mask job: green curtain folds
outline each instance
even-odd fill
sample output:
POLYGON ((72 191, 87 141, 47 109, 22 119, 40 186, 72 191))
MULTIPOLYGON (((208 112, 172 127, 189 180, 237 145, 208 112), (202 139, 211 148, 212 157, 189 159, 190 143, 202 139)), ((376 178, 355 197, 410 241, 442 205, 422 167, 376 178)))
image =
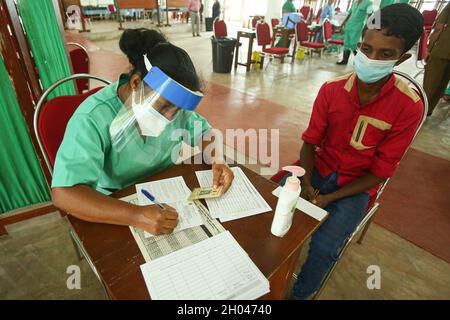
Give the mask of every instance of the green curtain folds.
MULTIPOLYGON (((70 75, 71 73, 63 41, 54 11, 52 0, 17 0, 17 7, 28 39, 44 90, 58 80, 70 75)), ((58 96, 75 94, 73 82, 67 82, 57 88, 49 95, 49 99, 58 96)))
POLYGON ((6 69, 2 59, 0 57, 0 127, 2 131, 0 138, 0 213, 30 205, 43 202, 50 201, 50 196, 48 187, 40 166, 25 123, 6 69))

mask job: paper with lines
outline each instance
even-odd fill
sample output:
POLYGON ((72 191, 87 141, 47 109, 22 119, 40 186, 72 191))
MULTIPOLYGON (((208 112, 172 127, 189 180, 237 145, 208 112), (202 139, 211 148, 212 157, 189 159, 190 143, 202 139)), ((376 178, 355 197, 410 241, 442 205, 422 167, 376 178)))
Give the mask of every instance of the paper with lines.
MULTIPOLYGON (((205 199, 212 217, 218 218, 223 222, 237 219, 270 211, 272 210, 271 208, 245 175, 241 168, 237 167, 232 167, 231 169, 234 174, 234 179, 230 188, 225 194, 218 198, 205 199)), ((202 171, 197 171, 196 174, 198 180, 201 187, 207 187, 213 184, 212 178, 213 176, 211 170, 206 170, 202 171)))
MULTIPOLYGON (((197 207, 187 200, 191 192, 185 183, 183 177, 179 176, 178 177, 170 178, 135 185, 138 198, 138 202, 141 206, 154 204, 149 199, 142 194, 141 189, 145 189, 151 193, 160 203, 163 203, 175 208, 179 216, 179 221, 177 226, 175 227, 174 232, 197 226, 203 224, 200 214, 198 211, 197 207)), ((147 232, 143 232, 146 237, 152 237, 155 236, 147 232)))
MULTIPOLYGON (((129 227, 132 234, 146 262, 150 261, 201 241, 225 231, 222 225, 217 220, 212 218, 204 205, 198 201, 193 201, 200 213, 203 223, 203 225, 182 230, 171 234, 151 237, 145 237, 144 230, 130 226, 129 227)), ((137 193, 120 199, 120 200, 138 205, 138 200, 137 193)))
POLYGON ((256 266, 230 233, 227 231, 142 265, 141 269, 148 289, 152 299, 157 300, 182 300, 186 299, 199 300, 213 299, 218 300, 235 300, 240 299, 247 300, 256 299, 270 291, 269 282, 256 266))

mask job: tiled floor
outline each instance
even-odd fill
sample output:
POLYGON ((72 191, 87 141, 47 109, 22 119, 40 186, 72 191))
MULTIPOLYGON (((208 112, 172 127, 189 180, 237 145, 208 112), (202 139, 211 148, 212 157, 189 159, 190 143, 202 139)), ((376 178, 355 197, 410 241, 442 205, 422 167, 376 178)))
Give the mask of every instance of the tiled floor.
MULTIPOLYGON (((320 299, 450 299, 450 265, 397 235, 373 223, 363 245, 352 244, 337 269, 323 293, 320 299), (381 290, 369 290, 366 285, 367 275, 366 270, 369 265, 377 265, 381 268, 382 276, 381 290)), ((49 298, 56 299, 66 298, 92 299, 104 297, 103 291, 85 261, 78 262, 67 232, 68 224, 55 213, 8 226, 9 236, 0 238, 0 298, 39 299, 49 298), (67 266, 78 263, 82 271, 82 289, 71 291, 66 288, 67 266)), ((334 54, 326 55, 321 59, 316 56, 294 64, 273 62, 264 71, 254 70, 247 74, 242 66, 230 74, 217 74, 212 72, 210 40, 211 33, 203 33, 202 38, 191 38, 188 25, 174 25, 163 30, 171 41, 187 50, 193 59, 199 72, 205 80, 245 93, 245 101, 229 108, 241 112, 243 108, 255 107, 246 111, 254 126, 266 126, 257 116, 258 110, 253 104, 258 98, 279 104, 271 121, 283 120, 283 108, 294 109, 299 119, 298 128, 304 128, 308 121, 315 95, 323 82, 351 70, 350 66, 346 67, 336 66, 334 54)), ((88 47, 93 65, 91 73, 103 76, 113 81, 117 74, 128 69, 128 63, 118 50, 118 40, 121 32, 116 30, 117 23, 108 22, 94 25, 93 32, 83 35, 93 41, 83 43, 88 47), (102 58, 107 50, 116 54, 108 53, 108 59, 102 58)), ((443 159, 450 160, 450 122, 447 116, 450 107, 442 105, 427 122, 414 144, 414 148, 443 159)), ((412 60, 400 69, 415 74, 416 68, 412 60)), ((229 23, 229 34, 233 36, 238 25, 229 23)), ((143 26, 152 27, 145 23, 127 23, 127 27, 143 26)))

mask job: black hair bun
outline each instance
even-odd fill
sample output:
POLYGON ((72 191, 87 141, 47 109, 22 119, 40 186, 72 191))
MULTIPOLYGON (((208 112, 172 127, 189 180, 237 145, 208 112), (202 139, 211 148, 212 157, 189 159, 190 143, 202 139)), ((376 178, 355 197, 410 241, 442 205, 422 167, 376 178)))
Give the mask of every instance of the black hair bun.
POLYGON ((121 37, 119 42, 119 46, 121 50, 128 58, 131 64, 136 65, 138 59, 142 59, 142 56, 148 52, 157 45, 161 43, 167 42, 167 40, 163 34, 156 30, 143 28, 137 29, 126 29, 123 33, 121 37))

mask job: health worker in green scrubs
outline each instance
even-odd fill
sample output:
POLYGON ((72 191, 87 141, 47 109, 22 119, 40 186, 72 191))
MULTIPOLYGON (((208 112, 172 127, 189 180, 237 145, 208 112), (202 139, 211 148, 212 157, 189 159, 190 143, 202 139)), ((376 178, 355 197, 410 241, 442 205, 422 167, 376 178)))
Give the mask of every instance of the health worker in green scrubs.
POLYGON ((372 0, 355 0, 352 5, 349 14, 343 23, 344 39, 344 48, 343 59, 336 64, 343 65, 347 65, 351 51, 356 54, 357 45, 360 40, 361 34, 367 19, 369 15, 373 13, 374 11, 372 0))
MULTIPOLYGON (((121 189, 174 165, 179 156, 182 140, 193 146, 200 144, 204 151, 208 143, 203 144, 203 136, 210 133, 211 127, 205 119, 194 111, 202 97, 200 81, 190 57, 184 50, 169 43, 162 34, 154 30, 142 29, 129 29, 122 34, 119 45, 131 64, 130 74, 120 76, 117 82, 106 87, 89 97, 80 105, 68 123, 63 141, 56 156, 52 184, 52 194, 54 205, 76 217, 87 221, 120 225, 131 225, 145 230, 155 235, 171 233, 178 223, 178 214, 175 209, 167 205, 162 208, 155 205, 149 206, 138 206, 109 197, 108 194, 121 189)), ((214 186, 223 186, 225 192, 231 185, 234 175, 225 162, 221 152, 212 152, 210 159, 212 166, 214 186)))

